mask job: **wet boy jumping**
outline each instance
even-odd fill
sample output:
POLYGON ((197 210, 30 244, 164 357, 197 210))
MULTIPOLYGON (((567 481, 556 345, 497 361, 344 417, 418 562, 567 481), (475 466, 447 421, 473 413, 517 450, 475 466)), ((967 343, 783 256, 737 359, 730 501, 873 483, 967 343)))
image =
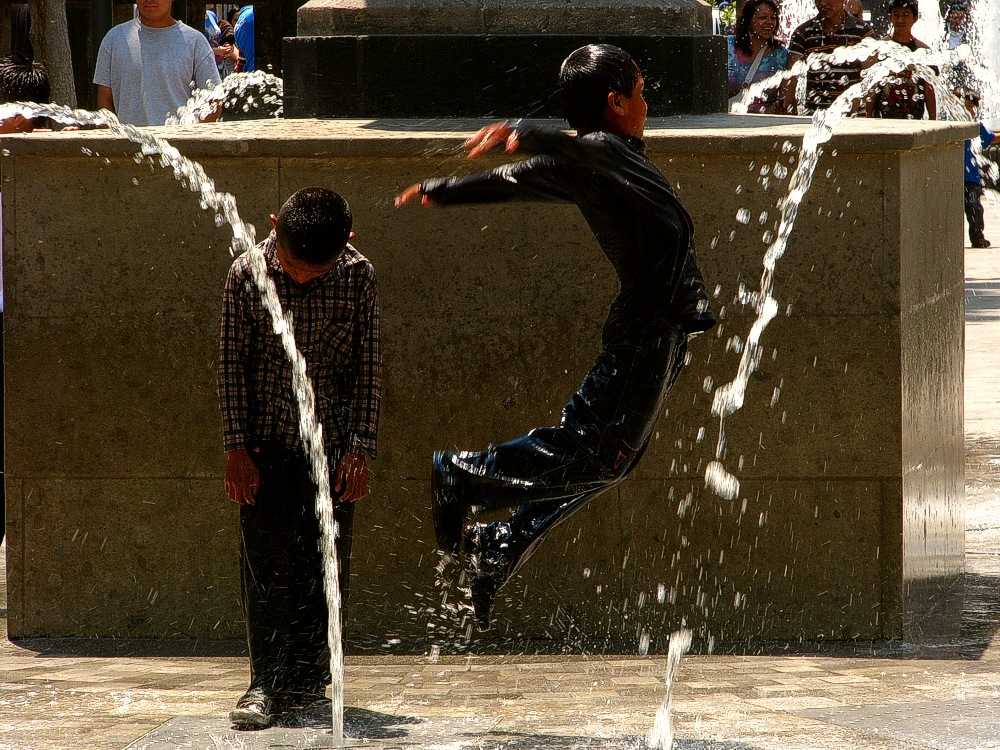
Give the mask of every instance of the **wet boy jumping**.
POLYGON ((465 143, 471 159, 503 144, 507 152, 525 151, 534 157, 470 177, 430 179, 406 189, 395 201, 398 207, 419 196, 423 205, 523 201, 570 201, 580 209, 617 274, 621 288, 602 331, 602 352, 563 412, 559 426, 533 429, 528 435, 478 452, 435 452, 432 470, 432 509, 438 546, 448 554, 466 553, 478 628, 488 629, 491 605, 500 587, 526 561, 545 533, 600 493, 618 484, 636 465, 646 447, 669 390, 683 366, 688 334, 709 330, 716 323, 693 251, 693 222, 665 178, 644 153, 643 136, 647 110, 642 73, 627 52, 611 45, 590 45, 574 51, 561 65, 559 86, 567 120, 577 136, 521 122, 499 122, 482 129, 465 143), (514 508, 506 522, 466 524, 476 512, 514 508))

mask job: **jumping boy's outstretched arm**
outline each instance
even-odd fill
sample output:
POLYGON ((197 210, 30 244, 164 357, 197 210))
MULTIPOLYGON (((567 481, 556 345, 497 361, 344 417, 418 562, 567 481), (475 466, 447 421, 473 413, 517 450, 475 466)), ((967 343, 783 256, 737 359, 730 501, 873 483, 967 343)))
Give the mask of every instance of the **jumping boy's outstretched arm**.
POLYGON ((432 205, 440 196, 431 194, 441 190, 461 187, 461 195, 448 195, 448 202, 498 202, 508 200, 572 200, 562 185, 565 181, 557 174, 564 165, 584 162, 596 166, 594 157, 600 153, 598 144, 587 143, 560 130, 535 126, 522 121, 499 121, 481 129, 463 144, 471 160, 502 145, 507 154, 520 150, 541 156, 465 178, 434 178, 412 185, 396 196, 395 204, 397 208, 420 196, 422 205, 432 205))
MULTIPOLYGON (((503 143, 508 154, 516 151, 520 144, 518 130, 512 127, 508 121, 499 121, 481 129, 464 143, 462 147, 469 151, 468 158, 473 159, 493 149, 503 143)), ((428 196, 421 194, 421 185, 417 183, 407 188, 395 198, 395 207, 400 207, 419 195, 422 195, 421 203, 428 206, 432 202, 428 196)))

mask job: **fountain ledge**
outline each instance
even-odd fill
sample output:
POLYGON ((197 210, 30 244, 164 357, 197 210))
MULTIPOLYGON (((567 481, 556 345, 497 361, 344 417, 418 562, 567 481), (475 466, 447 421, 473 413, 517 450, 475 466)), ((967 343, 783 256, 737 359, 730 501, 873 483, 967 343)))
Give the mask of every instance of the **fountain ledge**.
MULTIPOLYGON (((493 120, 471 119, 301 119, 144 128, 150 133, 166 138, 186 155, 196 159, 219 154, 273 156, 382 156, 422 154, 426 149, 458 147, 467 135, 493 120)), ((798 146, 811 121, 803 117, 719 114, 652 118, 647 123, 645 140, 649 153, 671 152, 679 148, 690 154, 720 154, 769 149, 776 139, 789 139, 798 146)), ((910 122, 901 128, 898 120, 846 119, 834 134, 829 147, 860 153, 910 150, 930 147, 974 137, 979 133, 975 123, 956 122, 910 122)), ((13 153, 47 155, 76 154, 84 143, 87 148, 109 148, 104 144, 128 142, 99 130, 33 135, 29 138, 4 139, 5 147, 13 153)), ((557 120, 534 121, 564 128, 565 122, 557 120)))

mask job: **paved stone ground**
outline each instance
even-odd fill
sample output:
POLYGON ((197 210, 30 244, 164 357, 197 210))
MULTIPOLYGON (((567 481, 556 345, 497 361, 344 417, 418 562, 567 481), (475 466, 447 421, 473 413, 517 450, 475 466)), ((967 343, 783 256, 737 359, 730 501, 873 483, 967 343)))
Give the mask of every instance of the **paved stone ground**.
MULTIPOLYGON (((968 750, 1000 746, 1000 649, 993 637, 1000 624, 1000 342, 1000 203, 987 205, 987 233, 999 248, 967 251, 967 381, 968 547, 967 602, 960 642, 944 645, 932 660, 900 648, 862 657, 837 655, 690 656, 683 658, 674 692, 675 747, 684 750, 813 750, 819 748, 878 750, 968 750)), ((464 657, 347 657, 347 730, 365 747, 506 750, 624 749, 641 747, 664 695, 665 658, 472 656, 464 657)), ((322 716, 310 726, 253 733, 233 733, 224 717, 246 684, 247 666, 244 658, 220 656, 161 656, 153 643, 139 656, 94 655, 82 647, 36 643, 27 648, 0 639, 0 750, 83 748, 98 750, 190 748, 302 748, 330 746, 322 716)), ((5 588, 0 584, 0 615, 6 616, 5 588)))

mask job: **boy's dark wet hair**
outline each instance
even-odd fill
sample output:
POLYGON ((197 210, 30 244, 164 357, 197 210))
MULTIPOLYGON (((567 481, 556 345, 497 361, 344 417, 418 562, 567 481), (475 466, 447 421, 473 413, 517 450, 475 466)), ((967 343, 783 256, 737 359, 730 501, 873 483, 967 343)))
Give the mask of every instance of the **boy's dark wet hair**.
POLYGON ((51 91, 49 78, 44 64, 31 62, 21 57, 0 57, 0 103, 21 102, 47 103, 50 99, 51 91))
POLYGON ((631 97, 641 74, 638 66, 627 52, 613 45, 593 44, 575 50, 563 61, 559 75, 559 88, 565 116, 572 128, 587 131, 601 130, 606 126, 604 113, 609 93, 616 92, 627 98, 631 97))
POLYGON ((334 191, 317 186, 298 190, 282 206, 277 217, 276 235, 283 248, 298 260, 315 265, 322 265, 332 260, 347 245, 352 226, 352 214, 347 201, 334 191))

